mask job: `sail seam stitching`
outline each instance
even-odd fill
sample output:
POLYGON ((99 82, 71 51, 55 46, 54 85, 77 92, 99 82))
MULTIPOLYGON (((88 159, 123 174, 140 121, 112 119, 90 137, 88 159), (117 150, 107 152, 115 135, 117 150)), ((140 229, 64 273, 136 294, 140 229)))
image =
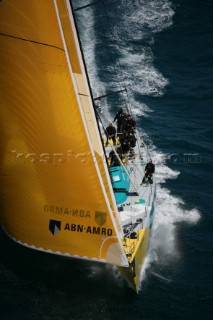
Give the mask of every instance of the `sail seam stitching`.
POLYGON ((40 42, 33 40, 31 40, 15 36, 7 34, 1 33, 0 32, 0 36, 3 36, 19 40, 33 43, 38 44, 45 46, 51 47, 56 49, 64 51, 64 49, 50 44, 40 42))

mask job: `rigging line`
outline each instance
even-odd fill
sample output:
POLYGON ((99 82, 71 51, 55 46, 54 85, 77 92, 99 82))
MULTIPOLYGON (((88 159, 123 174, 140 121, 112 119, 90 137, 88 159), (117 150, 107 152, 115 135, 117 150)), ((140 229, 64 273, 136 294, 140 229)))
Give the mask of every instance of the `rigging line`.
MULTIPOLYGON (((103 24, 101 22, 100 17, 98 13, 98 11, 96 8, 97 15, 99 22, 99 24, 101 28, 102 33, 105 39, 105 43, 107 39, 107 38, 104 31, 103 24)), ((113 60, 111 52, 108 46, 106 46, 106 48, 108 52, 112 62, 113 62, 113 60)), ((122 96, 122 97, 126 106, 127 111, 129 112, 129 110, 127 102, 123 95, 122 96)), ((115 73, 118 73, 115 66, 114 64, 114 69, 115 73)), ((127 89, 125 88, 127 98, 128 98, 127 89)), ((119 65, 119 70, 121 70, 120 63, 119 65)), ((107 11, 106 13, 107 18, 108 16, 107 11)), ((101 2, 102 1, 99 1, 95 3, 101 2)), ((89 6, 91 5, 86 5, 89 6)), ((106 9, 104 10, 106 11, 106 9)), ((105 6, 105 3, 104 4, 105 6)), ((109 19, 108 20, 109 22, 109 19)), ((82 26, 82 23, 81 24, 82 26)), ((112 35, 112 32, 111 33, 112 35)))
POLYGON ((107 97, 111 95, 113 95, 126 91, 126 87, 125 89, 123 89, 113 92, 108 93, 104 95, 97 97, 93 99, 94 101, 98 100, 102 100, 100 99, 107 97))
MULTIPOLYGON (((139 194, 138 190, 133 181, 125 167, 118 154, 113 146, 110 142, 110 139, 108 142, 112 150, 114 151, 117 158, 121 165, 124 169, 132 184, 132 185, 137 193, 139 194)), ((99 117, 99 119, 102 125, 105 135, 106 135, 106 131, 102 121, 101 118, 100 114, 98 112, 96 108, 96 111, 99 117)), ((103 118, 109 122, 111 122, 109 118, 104 115, 103 116, 102 114, 103 118)), ((135 166, 138 171, 142 177, 142 175, 140 171, 137 167, 138 166, 135 166)))
MULTIPOLYGON (((89 79, 89 75, 87 69, 86 63, 83 50, 83 46, 81 41, 79 32, 77 27, 77 23, 76 16, 73 11, 73 18, 77 35, 78 40, 79 44, 79 48, 82 56, 82 60, 85 72, 85 74, 87 81, 90 95, 95 117, 97 122, 97 127, 100 135, 101 135, 101 131, 99 125, 98 119, 98 115, 94 101, 93 94, 89 79)), ((107 158, 104 146, 102 140, 101 141, 102 149, 104 153, 105 157, 106 162, 107 160, 107 158)), ((73 10, 73 6, 71 1, 69 0, 71 8, 72 12, 73 10)))
MULTIPOLYGON (((105 0, 103 2, 103 3, 106 14, 106 15, 108 18, 109 30, 113 39, 114 39, 113 33, 112 30, 111 22, 110 21, 108 12, 106 8, 105 1, 105 0)), ((124 74, 122 70, 119 58, 118 56, 118 67, 122 76, 123 80, 124 78, 124 74)), ((124 86, 127 87, 127 85, 125 81, 124 82, 124 86)), ((128 112, 129 110, 128 111, 128 106, 126 102, 127 101, 125 101, 127 108, 128 112)), ((127 95, 127 100, 129 100, 128 93, 127 95)), ((130 110, 131 112, 131 107, 130 110)), ((129 104, 130 106, 130 103, 129 104)))
MULTIPOLYGON (((131 182, 133 187, 138 194, 139 194, 138 190, 133 181, 124 165, 119 156, 116 150, 112 144, 111 143, 109 139, 108 142, 109 143, 111 148, 114 152, 116 156, 119 161, 119 162, 123 168, 128 177, 129 177, 130 181, 131 182)), ((101 122, 105 133, 106 135, 106 131, 104 127, 102 122, 101 122)))
MULTIPOLYGON (((109 119, 106 115, 102 114, 102 118, 105 118, 106 121, 110 123, 112 122, 111 119, 109 119)), ((101 118, 100 114, 98 114, 99 116, 100 120, 101 118)), ((102 126, 103 124, 101 120, 102 126)), ((97 107, 98 107, 98 106, 97 105, 97 107)), ((98 113, 98 110, 97 112, 98 113)))
POLYGON ((36 41, 23 38, 15 36, 10 35, 8 34, 0 33, 0 36, 3 36, 18 40, 25 41, 25 42, 29 42, 41 45, 50 47, 60 50, 64 52, 65 50, 62 48, 49 44, 36 41))
POLYGON ((138 190, 133 181, 132 180, 132 179, 129 174, 123 163, 120 158, 116 150, 113 145, 112 145, 110 141, 107 142, 111 145, 110 146, 114 152, 116 156, 119 161, 119 162, 123 168, 125 172, 129 178, 132 185, 136 192, 139 194, 138 190))
MULTIPOLYGON (((104 33, 102 23, 101 24, 100 20, 98 13, 97 15, 99 22, 100 25, 102 30, 102 34, 103 34, 105 38, 105 42, 106 42, 106 38, 104 33)), ((81 19, 78 19, 78 14, 76 17, 78 21, 78 25, 79 23, 83 29, 84 27, 84 26, 81 21, 81 19)), ((126 88, 121 90, 120 90, 116 92, 116 93, 125 91, 127 90, 126 88)), ((96 97, 98 98, 94 98, 93 101, 100 100, 98 99, 102 97, 96 97)), ((104 97, 105 97, 105 96, 114 94, 114 93, 110 93, 105 95, 101 96, 104 97)), ((108 51, 110 55, 111 53, 108 47, 106 45, 106 47, 108 51)), ((103 1, 103 0, 96 2, 97 3, 103 1)), ((88 6, 90 6, 89 4, 88 6)), ((97 12, 97 9, 96 10, 97 12)))
POLYGON ((103 1, 104 0, 100 0, 95 2, 79 7, 73 10, 75 11, 75 12, 83 9, 94 5, 103 1))
MULTIPOLYGON (((114 40, 113 30, 112 32, 113 29, 111 25, 110 18, 109 20, 109 15, 107 9, 106 10, 105 0, 103 2, 104 9, 108 20, 109 28, 108 28, 111 35, 114 40)), ((118 59, 118 64, 120 71, 123 77, 123 74, 120 63, 119 58, 118 59)), ((125 86, 126 88, 126 85, 125 86)))
POLYGON ((140 149, 139 140, 141 140, 143 144, 143 148, 145 144, 144 143, 143 137, 141 137, 140 138, 139 133, 140 132, 136 131, 137 141, 138 148, 140 155, 140 159, 142 160, 143 159, 143 155, 140 149))
MULTIPOLYGON (((140 138, 138 131, 136 131, 138 137, 137 141, 138 145, 138 149, 140 153, 141 158, 142 157, 141 161, 143 158, 143 157, 140 150, 139 143, 138 139, 141 140, 142 140, 143 144, 144 143, 143 139, 140 138)), ((110 123, 111 121, 106 115, 102 114, 102 117, 110 123)), ((137 169, 141 176, 145 175, 144 174, 144 173, 143 171, 143 175, 140 171, 138 167, 137 169)), ((105 132, 106 132, 102 121, 101 121, 104 131, 105 132)), ((99 115, 99 119, 101 120, 100 114, 97 115, 99 115)), ((147 149, 147 154, 148 152, 148 147, 147 149)), ((98 113, 98 111, 96 112, 98 113)), ((134 165, 135 167, 135 164, 134 165)))
MULTIPOLYGON (((116 156, 123 167, 125 168, 121 160, 120 159, 119 155, 115 151, 109 140, 108 142, 110 145, 113 151, 115 152, 116 156)), ((102 121, 101 118, 101 117, 97 110, 96 111, 98 115, 104 131, 104 132, 106 136, 106 131, 102 121)), ((102 117, 109 122, 111 122, 111 121, 107 116, 103 114, 102 117)), ((143 178, 144 173, 143 171, 143 174, 142 174, 135 164, 132 166, 135 166, 138 171, 143 178)), ((133 187, 134 187, 136 192, 139 194, 138 190, 135 186, 134 183, 132 183, 133 187)), ((148 152, 148 147, 147 149, 147 154, 148 152)), ((143 195, 146 193, 144 192, 142 195, 143 195)), ((143 138, 142 141, 144 144, 143 138)), ((137 130, 138 136, 139 134, 137 130)), ((139 151, 140 153, 140 149, 139 147, 139 151)), ((130 178, 128 174, 127 174, 129 178, 130 178)), ((131 178, 130 181, 132 182, 131 178)))
MULTIPOLYGON (((102 117, 106 119, 105 120, 109 123, 113 122, 110 120, 112 119, 109 119, 106 115, 102 114, 102 117)), ((99 114, 99 118, 101 122, 105 133, 106 135, 106 130, 105 129, 102 121, 101 121, 101 117, 99 113, 98 116, 99 114)), ((140 171, 141 170, 137 169, 141 176, 143 176, 140 171)), ((141 156, 140 148, 138 147, 140 154, 141 156)), ((96 112, 98 113, 98 111, 96 112)))
POLYGON ((148 205, 150 205, 151 200, 150 202, 151 198, 152 192, 152 185, 151 184, 149 185, 151 190, 150 189, 149 200, 148 205))
MULTIPOLYGON (((148 147, 145 143, 146 146, 146 150, 149 157, 149 159, 151 159, 151 155, 149 151, 148 147)), ((147 160, 148 160, 148 159, 147 158, 147 160)))
MULTIPOLYGON (((132 110, 130 102, 130 97, 129 99, 128 91, 127 92, 126 90, 127 100, 129 103, 129 107, 128 106, 127 104, 127 110, 128 108, 130 109, 127 111, 131 114, 132 114, 132 110)), ((122 73, 122 68, 121 71, 122 73)))
POLYGON ((132 167, 134 167, 134 175, 136 175, 137 170, 138 172, 142 178, 143 176, 143 175, 138 168, 138 165, 136 164, 131 164, 132 167))
POLYGON ((141 194, 142 199, 148 191, 148 188, 145 188, 144 192, 141 194))
MULTIPOLYGON (((95 8, 97 13, 98 21, 99 19, 99 24, 101 28, 101 31, 104 37, 105 41, 105 43, 107 42, 107 38, 105 33, 104 30, 101 20, 96 8, 95 8)), ((106 50, 108 51, 110 58, 110 59, 113 63, 113 59, 112 56, 111 51, 110 51, 108 46, 106 46, 106 50)), ((116 71, 116 67, 117 66, 113 65, 114 71, 116 71)))
MULTIPOLYGON (((112 202, 110 201, 106 187, 104 184, 103 179, 101 179, 101 172, 99 166, 95 161, 94 164, 99 180, 101 189, 110 215, 111 219, 120 247, 124 252, 120 235, 123 236, 123 232, 118 227, 116 223, 115 219, 113 219, 113 209, 116 209, 115 197, 113 201, 113 191, 110 185, 110 177, 107 168, 102 158, 102 163, 104 168, 104 172, 106 177, 112 202)), ((87 86, 89 90, 94 111, 94 116, 96 117, 94 100, 93 102, 92 97, 92 93, 90 85, 82 48, 77 27, 75 16, 73 11, 72 2, 69 0, 66 1, 66 7, 68 11, 69 17, 73 32, 75 43, 78 55, 82 58, 79 61, 84 74, 88 82, 87 86)), ((75 85, 74 74, 73 74, 71 65, 69 60, 68 55, 65 38, 64 38, 61 21, 60 19, 59 12, 57 4, 57 0, 54 0, 54 4, 60 30, 66 54, 66 56, 75 92, 76 92, 75 85)), ((95 156, 95 151, 93 148, 92 143, 89 136, 89 131, 86 125, 86 120, 84 116, 80 100, 80 98, 76 95, 79 100, 78 103, 79 109, 84 126, 86 135, 87 135, 89 145, 93 156, 95 156)), ((102 139, 100 139, 99 145, 102 145, 102 149, 104 153, 107 161, 106 153, 103 144, 102 139)), ((97 120, 97 129, 95 126, 95 130, 99 130, 99 134, 101 134, 98 119, 97 120)), ((125 260, 125 264, 127 261, 126 257, 124 257, 126 261, 125 260)))
MULTIPOLYGON (((103 113, 101 113, 101 116, 99 113, 99 117, 101 117, 107 121, 109 123, 113 122, 112 121, 108 116, 103 113)), ((101 108, 101 106, 96 105, 97 108, 101 108)), ((99 99, 98 101, 100 101, 99 99)))
POLYGON ((145 176, 144 175, 144 171, 143 174, 139 169, 137 164, 132 164, 132 168, 133 167, 137 168, 135 170, 136 172, 137 170, 141 177, 145 176))
MULTIPOLYGON (((100 16, 96 8, 97 15, 99 22, 100 28, 101 26, 101 31, 105 40, 105 43, 107 43, 107 37, 105 31, 104 33, 104 28, 100 18, 100 16)), ((108 46, 105 46, 105 47, 109 54, 110 59, 112 63, 114 70, 114 72, 118 75, 119 75, 118 71, 115 69, 117 68, 113 60, 112 54, 108 46)), ((123 98, 125 104, 126 106, 126 108, 129 112, 128 107, 128 106, 125 98, 123 98)), ((106 11, 106 8, 105 10, 107 18, 108 22, 109 20, 108 15, 106 11)), ((120 64, 119 62, 119 58, 118 60, 119 70, 121 70, 120 64)), ((104 5, 104 9, 105 7, 105 1, 103 1, 104 5)), ((112 31, 111 34, 112 36, 112 31)), ((122 74, 121 71, 120 73, 122 74)), ((126 89, 126 84, 125 87, 126 89)), ((125 82, 124 83, 125 85, 125 82)))

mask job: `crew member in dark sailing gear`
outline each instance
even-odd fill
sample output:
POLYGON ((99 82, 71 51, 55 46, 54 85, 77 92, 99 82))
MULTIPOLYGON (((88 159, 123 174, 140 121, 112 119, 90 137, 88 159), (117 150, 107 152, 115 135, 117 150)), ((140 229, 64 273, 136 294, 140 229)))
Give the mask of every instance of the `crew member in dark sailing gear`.
POLYGON ((123 153, 127 153, 129 151, 130 147, 131 144, 129 135, 127 131, 125 131, 120 139, 121 146, 123 153))
POLYGON ((106 133, 107 137, 106 146, 108 145, 108 140, 111 139, 113 140, 113 144, 116 145, 116 130, 114 126, 113 127, 112 123, 109 123, 109 125, 106 129, 106 133))
POLYGON ((135 120, 129 115, 128 115, 124 124, 123 128, 124 130, 129 132, 134 133, 135 128, 136 124, 135 120))
POLYGON ((129 137, 130 143, 130 147, 133 148, 136 146, 136 142, 137 140, 134 134, 130 134, 129 137))
POLYGON ((113 121, 114 123, 117 119, 117 133, 121 133, 122 131, 122 127, 124 119, 124 115, 123 110, 124 109, 120 108, 115 117, 113 121))
POLYGON ((122 162, 122 151, 120 147, 119 147, 116 149, 117 155, 116 154, 113 149, 109 154, 110 163, 110 167, 116 166, 120 166, 121 165, 119 160, 118 157, 119 157, 122 162))
POLYGON ((141 186, 144 183, 147 178, 148 178, 149 183, 151 184, 153 183, 152 178, 152 176, 155 171, 155 165, 153 164, 151 159, 150 159, 145 168, 145 174, 142 181, 141 186))

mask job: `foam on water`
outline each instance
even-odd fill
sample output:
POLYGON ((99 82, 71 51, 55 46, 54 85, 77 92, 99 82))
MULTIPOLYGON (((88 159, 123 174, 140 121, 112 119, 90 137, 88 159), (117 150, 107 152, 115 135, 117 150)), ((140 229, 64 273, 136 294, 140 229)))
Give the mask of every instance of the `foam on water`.
MULTIPOLYGON (((115 24, 110 23, 105 26, 100 23, 99 28, 103 30, 103 42, 107 40, 109 46, 107 50, 104 42, 102 48, 109 57, 114 52, 119 52, 120 59, 117 63, 114 60, 113 65, 108 65, 104 67, 106 72, 111 72, 110 81, 107 82, 107 91, 113 90, 120 85, 131 86, 130 91, 144 95, 149 95, 158 96, 163 94, 168 81, 153 65, 154 58, 150 46, 154 41, 153 34, 162 30, 172 24, 172 17, 174 13, 170 2, 166 0, 157 1, 140 0, 132 2, 124 0, 120 3, 116 3, 116 8, 119 13, 119 19, 117 19, 115 24), (144 39, 145 43, 143 48, 137 45, 138 41, 144 39)), ((99 57, 103 59, 103 52, 96 49, 97 44, 100 46, 100 41, 97 37, 94 28, 97 11, 92 8, 88 8, 87 10, 83 10, 77 15, 80 28, 86 61, 94 96, 98 96, 106 93, 106 84, 100 81, 98 75, 98 71, 96 67, 96 59, 99 57)), ((109 19, 113 13, 108 10, 107 13, 109 19)), ((103 7, 103 12, 106 12, 103 7)))
MULTIPOLYGON (((121 0, 118 10, 121 12, 117 25, 112 29, 113 41, 113 48, 118 51, 121 57, 119 62, 121 73, 118 78, 127 85, 131 85, 131 92, 129 96, 131 103, 131 110, 134 116, 149 116, 152 111, 146 104, 138 102, 135 98, 135 94, 151 95, 158 96, 163 94, 168 81, 153 65, 153 55, 149 44, 153 44, 153 34, 161 31, 171 25, 174 12, 170 1, 166 0, 143 0, 133 1, 121 0), (147 40, 143 48, 133 42, 142 39, 147 40), (122 38, 125 33, 125 39, 122 38)), ((147 268, 154 262, 158 264, 167 264, 172 257, 178 258, 180 254, 177 247, 176 227, 177 223, 183 222, 191 224, 197 223, 200 218, 200 214, 196 208, 189 210, 184 209, 184 202, 178 197, 171 194, 170 190, 160 185, 170 179, 177 179, 180 172, 171 169, 164 163, 168 156, 156 148, 150 140, 151 149, 150 154, 156 166, 157 194, 155 210, 155 215, 150 242, 150 249, 145 261, 141 275, 141 278, 145 278, 147 268)), ((105 84, 99 80, 96 62, 95 60, 96 54, 95 50, 97 41, 93 27, 94 20, 93 11, 90 9, 90 15, 87 14, 87 25, 89 24, 88 32, 84 30, 83 35, 84 51, 85 53, 94 95, 105 92, 105 87, 110 88, 117 86, 117 79, 112 75, 111 81, 105 84), (91 30, 93 30, 93 34, 91 35, 91 30), (91 37, 95 41, 91 41, 91 37)), ((111 117, 107 109, 104 111, 106 118, 111 117)), ((158 274, 159 277, 164 278, 163 276, 158 274)))
POLYGON ((85 62, 86 60, 87 69, 93 92, 94 97, 99 96, 100 92, 104 93, 105 87, 98 79, 97 68, 96 64, 95 55, 96 41, 94 24, 95 22, 94 12, 92 8, 88 8, 86 11, 82 10, 81 12, 76 15, 77 19, 78 26, 80 33, 81 42, 83 47, 85 62), (86 22, 86 28, 85 25, 85 20, 86 22))
POLYGON ((159 32, 168 27, 172 24, 172 18, 174 14, 172 7, 172 3, 167 0, 137 0, 133 2, 126 0, 122 0, 119 9, 123 11, 125 15, 124 14, 125 19, 124 28, 126 25, 126 30, 130 35, 134 39, 139 39, 144 38, 147 34, 159 32), (128 29, 129 21, 133 24, 136 31, 133 35, 132 30, 128 29), (138 21, 140 21, 140 25, 138 25, 138 21))
POLYGON ((140 0, 132 2, 123 0, 117 9, 121 13, 112 31, 113 39, 116 40, 116 44, 121 55, 120 62, 120 66, 122 70, 124 82, 131 85, 131 90, 139 94, 158 96, 163 94, 165 86, 168 84, 168 80, 153 66, 153 54, 149 45, 154 43, 153 33, 159 32, 172 24, 172 17, 174 14, 171 3, 166 0, 140 0), (138 41, 144 41, 144 48, 138 47, 138 41))
MULTIPOLYGON (((168 80, 153 66, 153 58, 149 48, 144 49, 142 53, 137 54, 129 52, 128 48, 123 48, 122 53, 122 57, 120 60, 123 76, 127 85, 130 85, 134 93, 138 93, 142 95, 148 95, 159 96, 163 94, 165 86, 168 84, 168 80), (131 68, 134 66, 134 69, 131 68)), ((112 86, 116 84, 111 83, 112 86)))
MULTIPOLYGON (((171 194, 170 190, 160 185, 168 179, 177 179, 180 172, 172 170, 165 165, 165 159, 168 157, 160 151, 159 153, 155 147, 151 152, 151 156, 156 166, 157 194, 155 206, 155 214, 150 241, 149 253, 145 261, 141 275, 141 280, 146 279, 146 272, 150 267, 153 262, 155 262, 159 265, 168 265, 171 260, 177 259, 182 255, 177 245, 177 239, 176 228, 178 223, 184 222, 190 224, 196 224, 199 220, 201 216, 199 212, 196 208, 189 210, 184 209, 184 203, 182 199, 171 194)), ((161 274, 160 277, 164 277, 161 274)))
POLYGON ((134 104, 131 105, 131 111, 133 115, 134 113, 134 116, 143 116, 143 117, 147 118, 151 112, 153 112, 147 105, 143 103, 139 103, 138 101, 134 101, 134 104))

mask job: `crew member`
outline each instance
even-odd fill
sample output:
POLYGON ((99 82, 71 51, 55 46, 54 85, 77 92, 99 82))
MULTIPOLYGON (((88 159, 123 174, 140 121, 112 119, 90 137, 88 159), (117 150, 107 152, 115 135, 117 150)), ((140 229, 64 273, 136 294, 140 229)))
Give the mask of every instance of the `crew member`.
POLYGON ((136 142, 137 140, 134 134, 130 134, 129 137, 130 143, 130 147, 133 148, 136 146, 136 142))
POLYGON ((125 131, 120 139, 121 147, 124 154, 125 152, 125 154, 130 150, 130 146, 131 144, 129 135, 127 131, 125 131))
POLYGON ((136 124, 135 120, 128 114, 126 118, 126 120, 123 128, 124 130, 129 132, 130 133, 134 133, 135 128, 136 124))
POLYGON ((145 174, 142 181, 141 186, 145 181, 147 178, 149 182, 151 184, 153 183, 152 178, 152 176, 155 171, 155 165, 153 164, 151 159, 150 159, 145 168, 145 174))
POLYGON ((119 166, 120 166, 120 164, 119 157, 122 161, 122 150, 118 147, 116 150, 116 154, 113 149, 109 154, 110 166, 110 167, 119 166))
POLYGON ((112 139, 114 145, 116 145, 116 128, 111 124, 113 123, 109 123, 109 125, 106 129, 106 133, 107 137, 106 146, 108 145, 108 140, 111 139, 112 139))
POLYGON ((122 132, 122 130, 124 119, 125 115, 124 117, 123 109, 121 107, 116 114, 116 115, 113 121, 114 123, 117 119, 117 132, 118 134, 122 132))

